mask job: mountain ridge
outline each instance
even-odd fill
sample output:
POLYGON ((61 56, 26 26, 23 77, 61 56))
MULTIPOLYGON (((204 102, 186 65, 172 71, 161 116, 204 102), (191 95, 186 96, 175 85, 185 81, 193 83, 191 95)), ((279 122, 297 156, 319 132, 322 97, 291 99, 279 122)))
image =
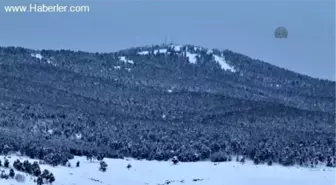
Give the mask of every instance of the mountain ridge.
MULTIPOLYGON (((244 55, 239 54, 226 50, 222 51, 211 49, 210 51, 217 53, 207 56, 205 64, 197 68, 191 65, 185 68, 191 67, 191 70, 186 71, 193 74, 188 76, 181 74, 186 72, 184 68, 187 64, 177 64, 176 60, 181 59, 176 57, 172 59, 162 58, 161 54, 166 57, 169 48, 174 49, 178 46, 172 45, 157 45, 153 46, 137 47, 110 53, 102 53, 76 52, 69 50, 43 50, 39 51, 39 58, 34 57, 36 50, 27 50, 23 48, 17 48, 17 50, 24 50, 31 53, 30 55, 38 60, 45 60, 48 64, 52 63, 50 59, 42 59, 41 53, 49 54, 62 52, 83 55, 88 55, 92 58, 96 56, 101 58, 107 56, 108 59, 99 62, 100 67, 97 67, 96 71, 89 72, 90 75, 99 76, 110 79, 111 71, 114 77, 122 76, 136 82, 134 83, 148 83, 155 86, 162 86, 161 82, 164 75, 172 77, 176 76, 180 77, 164 87, 169 89, 169 86, 175 86, 176 84, 182 88, 186 88, 190 90, 200 90, 209 91, 210 88, 212 91, 222 93, 227 88, 234 86, 234 88, 246 88, 245 81, 249 84, 249 89, 244 90, 252 90, 254 94, 264 94, 262 88, 267 88, 267 91, 288 91, 294 88, 301 88, 299 92, 308 91, 303 95, 313 98, 318 93, 323 95, 323 97, 335 99, 335 82, 327 80, 318 79, 287 70, 259 60, 252 59, 244 55), (131 58, 141 52, 148 51, 154 52, 161 49, 167 50, 162 53, 158 52, 154 58, 158 58, 158 60, 166 60, 168 64, 156 61, 150 62, 150 55, 139 54, 140 61, 128 63, 125 55, 129 54, 131 58), (221 55, 226 60, 229 58, 227 62, 238 70, 234 72, 230 70, 220 70, 216 65, 210 57, 221 55), (129 71, 133 68, 143 64, 147 66, 140 66, 148 68, 145 75, 140 71, 136 71, 138 76, 129 71), (206 84, 211 84, 211 87, 202 88, 194 81, 201 79, 206 84), (155 73, 163 71, 160 80, 154 81, 155 73), (193 85, 185 86, 180 82, 184 80, 191 81, 193 85), (109 60, 117 62, 111 66, 109 60), (105 75, 98 75, 93 73, 105 73, 105 75), (118 69, 124 73, 114 72, 118 69), (245 63, 249 65, 243 69, 245 63), (135 78, 140 76, 143 80, 135 78), (174 65, 171 70, 169 65, 174 65), (308 87, 312 85, 313 83, 315 87, 308 87), (131 75, 127 74, 127 71, 131 73, 131 75), (147 74, 152 72, 152 76, 147 74), (195 75, 201 76, 199 79, 195 75), (264 64, 265 69, 261 68, 264 64), (220 84, 228 85, 226 87, 220 84), (123 61, 119 59, 123 57, 123 61), (239 66, 239 62, 243 64, 239 66), (231 55, 235 56, 230 58, 231 55), (252 67, 249 66, 256 65, 252 67)), ((197 46, 187 45, 182 46, 178 45, 183 56, 183 51, 190 47, 195 48, 202 54, 210 50, 197 46)), ((297 102, 285 103, 287 105, 307 109, 307 105, 303 105, 305 100, 293 100, 297 102)), ((63 68, 72 70, 71 67, 78 71, 81 67, 74 63, 73 65, 61 64, 63 68)), ((281 96, 296 98, 293 92, 282 92, 286 94, 281 96)), ((87 64, 86 68, 91 68, 96 63, 89 64, 92 59, 88 59, 83 65, 87 64)), ((329 106, 321 109, 328 110, 336 110, 329 106)), ((272 100, 278 98, 270 95, 272 100)), ((258 100, 263 99, 259 95, 258 100)), ((227 96, 234 93, 228 93, 227 96)), ((188 58, 184 56, 180 58, 188 58)), ((313 105, 309 105, 311 109, 313 105)))

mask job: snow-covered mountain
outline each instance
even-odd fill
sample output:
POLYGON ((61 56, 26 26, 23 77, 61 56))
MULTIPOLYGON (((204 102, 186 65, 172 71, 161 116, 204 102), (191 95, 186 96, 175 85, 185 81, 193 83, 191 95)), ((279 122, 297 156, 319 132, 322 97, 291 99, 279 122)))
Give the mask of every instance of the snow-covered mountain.
MULTIPOLYGON (((276 174, 296 173, 295 168, 284 168, 276 165, 304 167, 302 173, 316 169, 309 177, 323 180, 325 173, 328 179, 332 177, 329 172, 321 173, 316 171, 317 166, 326 166, 333 171, 336 163, 335 154, 335 82, 318 79, 296 73, 229 50, 210 49, 191 45, 181 45, 165 44, 130 48, 111 53, 97 53, 63 50, 34 50, 17 47, 0 47, 0 153, 18 151, 32 158, 44 160, 50 164, 63 165, 74 156, 102 156, 125 166, 123 158, 130 157, 141 160, 167 161, 174 157, 183 162, 203 162, 175 166, 170 169, 185 168, 210 168, 236 172, 230 163, 217 166, 203 161, 227 162, 237 155, 253 161, 256 166, 246 165, 240 169, 245 178, 234 180, 236 176, 230 175, 236 185, 255 180, 259 184, 264 184, 263 180, 274 177, 260 176, 259 180, 256 174, 249 176, 250 170, 257 171, 265 164, 277 164, 273 167, 265 167, 269 172, 277 168, 276 174), (286 169, 284 173, 280 169, 286 169)), ((153 165, 154 175, 144 171, 146 167, 135 167, 134 177, 126 180, 143 183, 134 178, 140 176, 145 180, 153 176, 158 177, 157 181, 152 181, 147 183, 165 184, 165 180, 184 180, 190 182, 193 173, 197 174, 202 172, 179 173, 171 176, 155 174, 156 168, 170 164, 166 162, 133 161, 136 164, 153 165)), ((279 183, 286 184, 303 182, 299 172, 298 178, 289 176, 279 183)), ((218 174, 205 173, 199 177, 205 180, 194 183, 209 183, 204 179, 219 179, 218 174)), ((79 178, 86 176, 86 172, 79 171, 79 178)), ((54 169, 64 169, 64 173, 68 172, 66 168, 60 166, 54 169)), ((317 182, 310 178, 308 184, 317 182)))

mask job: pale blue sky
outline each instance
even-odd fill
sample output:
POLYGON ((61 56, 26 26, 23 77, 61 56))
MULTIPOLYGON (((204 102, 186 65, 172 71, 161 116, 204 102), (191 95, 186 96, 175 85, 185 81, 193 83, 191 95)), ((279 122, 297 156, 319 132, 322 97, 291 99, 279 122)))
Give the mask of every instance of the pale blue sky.
POLYGON ((265 0, 261 1, 249 0, 166 0, 114 0, 110 1, 94 0, 63 0, 59 1, 53 0, 26 1, 15 0, 1 0, 0 23, 0 46, 21 46, 36 49, 70 49, 107 52, 123 49, 128 47, 162 43, 166 36, 172 38, 175 43, 184 44, 194 44, 211 48, 228 49, 245 54, 253 58, 257 58, 273 64, 316 77, 331 79, 335 78, 335 2, 331 0, 265 0), (3 6, 15 4, 28 4, 32 2, 53 4, 74 5, 72 4, 90 5, 90 13, 75 14, 63 13, 4 13, 3 6), (274 39, 274 29, 279 26, 287 27, 289 34, 286 40, 274 39))

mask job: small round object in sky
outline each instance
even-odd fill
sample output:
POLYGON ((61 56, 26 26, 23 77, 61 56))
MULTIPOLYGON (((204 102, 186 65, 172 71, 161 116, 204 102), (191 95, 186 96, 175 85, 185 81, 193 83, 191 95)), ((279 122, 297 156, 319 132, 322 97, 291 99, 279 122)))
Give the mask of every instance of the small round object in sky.
POLYGON ((275 38, 283 39, 288 37, 288 32, 286 28, 281 26, 281 27, 276 28, 275 33, 274 31, 275 38))

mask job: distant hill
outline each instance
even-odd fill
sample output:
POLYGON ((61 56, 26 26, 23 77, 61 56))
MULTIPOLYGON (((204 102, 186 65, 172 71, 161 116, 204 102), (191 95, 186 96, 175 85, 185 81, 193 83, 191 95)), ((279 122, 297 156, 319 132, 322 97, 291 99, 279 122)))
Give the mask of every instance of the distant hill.
POLYGON ((177 155, 181 161, 194 161, 207 159, 218 160, 228 160, 230 156, 241 155, 254 160, 256 164, 272 161, 287 165, 297 164, 306 165, 314 165, 325 162, 329 166, 335 166, 335 82, 314 78, 291 71, 227 50, 208 49, 191 45, 175 45, 171 44, 130 48, 112 53, 93 53, 64 50, 34 50, 17 47, 0 47, 0 128, 4 134, 0 134, 0 146, 7 145, 12 150, 23 150, 28 154, 42 158, 47 155, 45 147, 51 152, 61 151, 62 155, 97 155, 101 153, 110 157, 134 157, 144 159, 166 160, 177 155))

